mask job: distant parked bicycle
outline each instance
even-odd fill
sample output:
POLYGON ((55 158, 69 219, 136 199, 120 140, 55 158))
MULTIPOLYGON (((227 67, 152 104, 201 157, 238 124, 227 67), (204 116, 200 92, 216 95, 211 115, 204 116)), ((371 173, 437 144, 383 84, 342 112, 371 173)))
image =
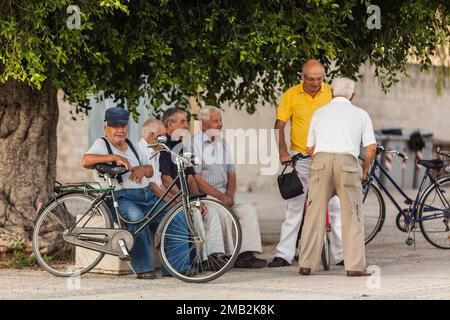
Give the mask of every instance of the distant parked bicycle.
POLYGON ((363 183, 363 209, 365 228, 365 240, 366 244, 373 240, 383 227, 386 213, 386 207, 382 190, 392 202, 398 211, 396 219, 396 224, 399 229, 407 234, 405 243, 412 246, 415 242, 410 233, 415 231, 418 224, 425 239, 435 247, 443 249, 450 249, 450 175, 437 180, 431 175, 431 170, 439 171, 443 169, 447 169, 450 155, 439 151, 437 152, 443 159, 421 160, 416 163, 426 168, 415 199, 409 198, 384 168, 380 165, 379 158, 381 154, 391 155, 395 159, 400 158, 407 161, 407 157, 403 153, 378 146, 375 159, 370 170, 369 179, 363 183), (406 207, 402 207, 396 200, 377 175, 378 170, 388 179, 404 199, 406 207), (426 185, 429 179, 430 184, 426 185))
POLYGON ((130 258, 129 252, 133 247, 135 237, 172 203, 176 204, 160 223, 155 234, 155 243, 160 252, 162 264, 170 274, 184 281, 197 283, 210 281, 219 277, 232 267, 239 254, 242 238, 240 224, 233 211, 220 202, 201 195, 189 195, 185 173, 186 168, 193 165, 193 155, 185 153, 182 157, 170 150, 165 144, 166 140, 165 136, 160 136, 156 145, 164 147, 161 151, 170 152, 176 161, 178 172, 177 177, 142 220, 133 222, 125 220, 121 215, 113 192, 115 187, 110 180, 128 172, 124 167, 105 164, 97 164, 96 168, 110 184, 105 188, 95 188, 86 183, 58 186, 58 195, 40 210, 33 234, 33 249, 39 264, 47 271, 57 276, 68 277, 84 274, 99 264, 105 254, 116 255, 121 259, 129 262, 130 258), (212 233, 223 235, 223 254, 212 259, 208 258, 208 247, 211 243, 208 236, 212 233), (178 180, 182 188, 166 203, 157 210, 158 206, 178 180), (133 235, 124 228, 123 223, 141 225, 133 235), (178 248, 188 248, 188 250, 174 257, 167 253, 178 248), (219 214, 215 224, 205 222, 210 214, 219 214), (114 212, 110 212, 105 201, 110 198, 114 205, 114 212), (180 195, 182 200, 178 205, 174 202, 180 195), (113 223, 115 216, 118 228, 113 223))

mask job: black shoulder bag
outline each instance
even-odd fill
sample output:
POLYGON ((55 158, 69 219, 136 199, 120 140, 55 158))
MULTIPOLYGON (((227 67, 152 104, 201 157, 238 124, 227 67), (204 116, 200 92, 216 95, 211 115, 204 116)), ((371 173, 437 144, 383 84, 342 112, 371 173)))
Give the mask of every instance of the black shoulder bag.
POLYGON ((292 172, 284 174, 285 170, 287 169, 288 165, 286 165, 281 174, 277 178, 278 185, 282 198, 286 200, 300 195, 304 193, 303 186, 299 178, 295 166, 292 171, 292 172))

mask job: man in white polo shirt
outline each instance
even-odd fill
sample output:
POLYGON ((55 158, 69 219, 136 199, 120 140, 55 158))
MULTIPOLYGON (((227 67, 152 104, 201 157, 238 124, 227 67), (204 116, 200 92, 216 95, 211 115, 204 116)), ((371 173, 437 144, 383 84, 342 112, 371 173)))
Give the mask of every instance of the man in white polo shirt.
POLYGON ((351 104, 354 95, 355 81, 344 78, 334 79, 332 85, 333 99, 329 104, 317 110, 312 117, 307 143, 307 153, 314 156, 310 169, 310 177, 309 196, 307 206, 308 213, 305 218, 301 242, 301 252, 299 262, 299 274, 304 275, 309 275, 312 269, 320 264, 321 255, 326 229, 326 211, 329 200, 335 195, 339 196, 341 204, 342 238, 344 259, 347 276, 366 276, 370 275, 366 270, 363 215, 361 211, 362 205, 362 186, 361 181, 367 177, 368 171, 376 152, 376 143, 371 120, 367 112, 351 104), (362 170, 359 164, 358 159, 361 143, 365 149, 365 158, 362 170))

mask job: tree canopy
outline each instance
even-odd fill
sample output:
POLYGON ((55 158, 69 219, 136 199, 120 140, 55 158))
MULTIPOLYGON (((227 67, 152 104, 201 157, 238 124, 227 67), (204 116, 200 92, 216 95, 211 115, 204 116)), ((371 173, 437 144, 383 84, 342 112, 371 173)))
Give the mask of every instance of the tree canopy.
POLYGON ((396 80, 399 73, 405 72, 408 56, 415 56, 425 69, 430 67, 430 57, 438 45, 449 45, 449 2, 422 0, 384 2, 380 5, 381 29, 369 29, 366 24, 370 14, 367 9, 373 1, 355 0, 344 1, 324 0, 286 1, 281 0, 247 1, 213 1, 151 0, 147 1, 105 0, 101 1, 43 0, 3 0, 0 5, 0 83, 13 79, 26 84, 34 90, 42 90, 46 85, 63 90, 71 101, 77 103, 79 111, 88 110, 88 95, 103 90, 108 97, 112 95, 133 111, 140 96, 148 95, 153 108, 173 100, 187 106, 187 97, 201 92, 204 103, 217 105, 227 101, 252 113, 258 101, 273 103, 282 90, 298 81, 298 73, 307 58, 317 58, 323 61, 329 76, 342 75, 356 77, 361 64, 368 61, 375 66, 375 72, 386 89, 396 80), (80 28, 68 28, 74 13, 68 13, 68 6, 76 3, 80 10, 80 28))
POLYGON ((63 90, 67 98, 76 105, 76 112, 88 112, 90 97, 101 90, 106 97, 114 97, 137 117, 136 107, 140 97, 148 97, 149 104, 157 111, 159 106, 173 102, 187 107, 189 96, 201 97, 203 103, 221 106, 225 101, 252 114, 260 101, 273 104, 283 90, 299 81, 301 66, 308 58, 318 58, 324 63, 328 76, 343 75, 356 78, 361 64, 370 62, 386 90, 397 80, 398 74, 406 72, 406 62, 413 56, 425 70, 430 67, 430 57, 439 46, 446 48, 449 42, 449 0, 435 0, 385 1, 376 8, 382 16, 377 16, 371 1, 361 0, 336 1, 332 0, 266 0, 262 1, 204 0, 191 1, 175 0, 1 0, 0 8, 0 253, 10 250, 15 240, 23 240, 29 245, 38 206, 52 196, 56 174, 56 130, 58 119, 57 90, 63 90))

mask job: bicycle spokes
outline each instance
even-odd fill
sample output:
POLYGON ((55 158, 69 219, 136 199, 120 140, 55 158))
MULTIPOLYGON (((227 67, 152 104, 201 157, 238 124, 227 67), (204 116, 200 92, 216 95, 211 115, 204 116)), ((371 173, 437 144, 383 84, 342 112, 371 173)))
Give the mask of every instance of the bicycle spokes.
POLYGON ((161 255, 164 265, 171 274, 185 281, 192 282, 205 282, 217 278, 232 266, 239 253, 241 232, 238 221, 231 211, 215 200, 202 199, 203 206, 196 206, 194 200, 190 202, 190 213, 186 216, 181 207, 171 215, 161 232, 161 255))
POLYGON ((425 195, 421 205, 419 216, 421 230, 424 236, 430 243, 439 248, 446 249, 450 249, 450 229, 449 225, 450 215, 450 208, 449 204, 450 200, 450 178, 445 178, 438 181, 434 188, 433 188, 425 195))

